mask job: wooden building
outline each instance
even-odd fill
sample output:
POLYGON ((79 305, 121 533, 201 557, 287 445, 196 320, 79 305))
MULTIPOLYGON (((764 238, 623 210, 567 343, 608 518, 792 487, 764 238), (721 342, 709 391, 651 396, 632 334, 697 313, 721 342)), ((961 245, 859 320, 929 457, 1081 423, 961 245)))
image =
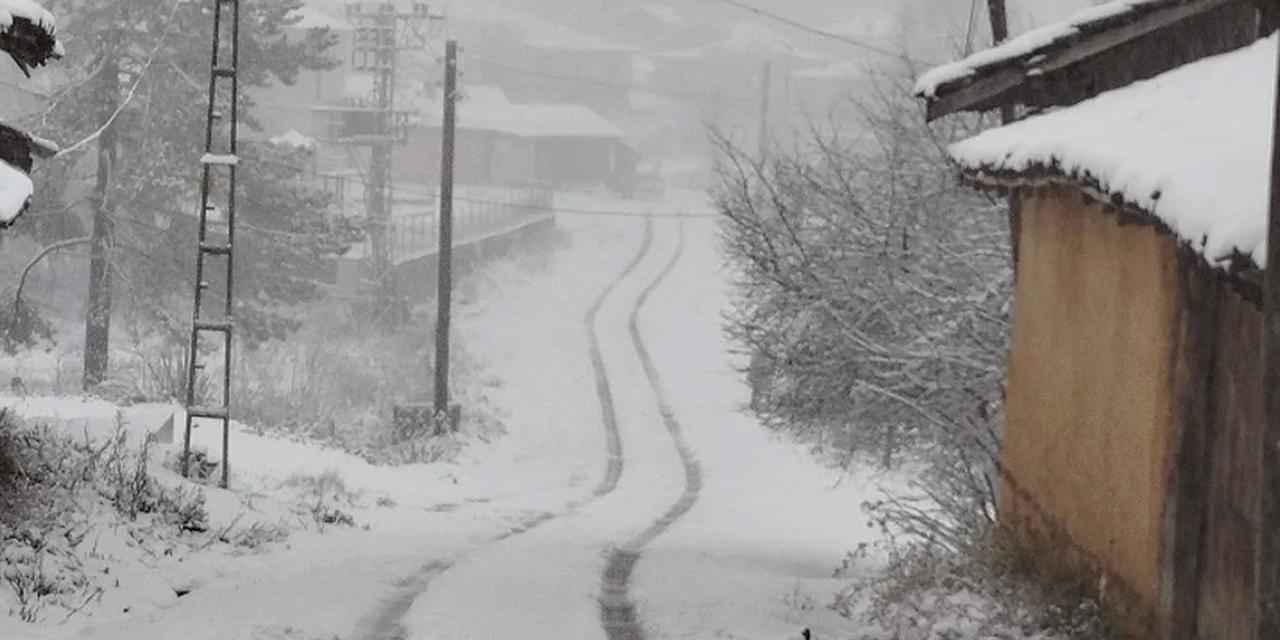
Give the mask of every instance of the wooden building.
POLYGON ((462 3, 449 10, 450 31, 461 43, 472 43, 463 55, 468 82, 502 87, 513 101, 520 103, 570 103, 584 105, 612 119, 629 109, 629 95, 633 86, 638 49, 598 33, 584 33, 534 14, 497 4, 462 3))
MULTIPOLYGON (((455 157, 455 178, 459 183, 517 186, 535 184, 566 190, 601 187, 628 194, 634 186, 637 160, 621 129, 588 107, 576 104, 518 104, 510 101, 504 91, 495 87, 470 86, 457 108, 457 141, 455 157)), ((423 104, 419 110, 420 118, 410 129, 408 144, 397 149, 393 164, 397 181, 433 183, 433 177, 439 175, 441 105, 436 101, 423 104)))
POLYGON ((1045 544, 1046 560, 1097 575, 1106 603, 1121 614, 1134 638, 1223 639, 1254 638, 1259 606, 1257 556, 1259 541, 1280 532, 1263 530, 1261 298, 1278 41, 1253 3, 1242 0, 1113 1, 924 75, 916 88, 933 117, 1012 104, 1022 119, 951 146, 965 179, 977 187, 1012 196, 1017 281, 1008 376, 1007 421, 1002 443, 1001 520, 1027 543, 1045 544))

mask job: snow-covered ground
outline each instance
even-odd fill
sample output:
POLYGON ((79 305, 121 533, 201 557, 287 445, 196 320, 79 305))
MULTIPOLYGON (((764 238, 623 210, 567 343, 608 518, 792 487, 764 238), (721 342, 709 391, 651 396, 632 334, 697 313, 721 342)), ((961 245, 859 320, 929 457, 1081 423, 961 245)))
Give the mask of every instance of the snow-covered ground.
POLYGON ((749 394, 735 366, 721 328, 721 314, 728 302, 728 291, 713 220, 687 221, 686 252, 666 286, 659 288, 641 318, 641 327, 668 389, 668 397, 703 468, 703 488, 694 508, 654 542, 637 566, 633 591, 652 638, 782 638, 808 625, 820 638, 851 637, 850 623, 825 608, 847 580, 833 578, 833 571, 845 554, 879 538, 860 505, 880 495, 880 485, 892 486, 901 480, 857 473, 852 476, 818 467, 804 449, 770 435, 744 410, 749 394))
MULTIPOLYGON (((594 325, 612 388, 622 448, 621 477, 612 491, 598 491, 607 469, 607 437, 590 356, 585 314, 644 244, 646 220, 623 216, 563 215, 559 223, 572 240, 535 272, 513 264, 498 264, 461 294, 456 326, 462 340, 493 379, 488 395, 509 431, 492 442, 470 442, 454 462, 381 468, 342 452, 238 430, 232 436, 234 494, 208 488, 212 525, 240 518, 281 517, 298 480, 334 472, 357 498, 351 509, 359 527, 296 531, 287 542, 247 554, 188 554, 181 570, 137 557, 138 571, 153 578, 123 585, 114 609, 38 627, 0 620, 0 637, 172 639, 409 637, 430 640, 474 638, 604 638, 598 602, 608 552, 655 524, 686 488, 684 470, 628 332, 628 321, 641 291, 658 277, 685 232, 684 254, 639 314, 641 332, 661 373, 670 407, 702 469, 703 484, 695 507, 642 548, 629 591, 651 638, 780 638, 812 625, 822 638, 852 635, 850 624, 822 608, 841 585, 831 574, 846 552, 874 537, 860 508, 885 479, 843 476, 819 467, 798 447, 776 439, 740 410, 747 394, 719 330, 727 289, 713 217, 654 219, 648 251, 605 300, 594 325), (176 574, 193 590, 180 599, 169 590, 176 574), (256 510, 245 515, 245 487, 260 495, 256 510)), ((94 401, 7 397, 0 400, 26 416, 51 418, 70 429, 114 429, 114 406, 94 401)), ((152 430, 174 408, 151 405, 127 410, 124 423, 138 434, 152 430)), ((705 206, 687 196, 666 202, 627 205, 635 212, 705 211, 705 206)), ((216 432, 207 428, 197 431, 197 444, 213 445, 216 432)), ((581 211, 604 209, 607 204, 585 199, 573 205, 581 211)))

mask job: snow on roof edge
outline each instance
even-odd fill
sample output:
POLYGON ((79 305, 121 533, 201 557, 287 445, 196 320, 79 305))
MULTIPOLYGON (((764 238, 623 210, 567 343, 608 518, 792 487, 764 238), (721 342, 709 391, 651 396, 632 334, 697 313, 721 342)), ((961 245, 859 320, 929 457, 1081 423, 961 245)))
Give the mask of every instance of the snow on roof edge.
POLYGON ((1022 57, 1076 34, 1084 27, 1156 4, 1172 4, 1184 0, 1113 0, 1106 3, 1084 9, 1063 21, 1036 28, 1010 39, 997 46, 975 53, 963 59, 933 68, 920 76, 913 91, 919 97, 934 99, 940 87, 974 75, 984 68, 1000 64, 1016 58, 1022 57))
POLYGON ((317 146, 314 139, 301 133, 295 129, 290 129, 288 132, 272 137, 268 140, 271 144, 306 149, 313 149, 317 146))
POLYGON ((1207 58, 1065 108, 991 130, 952 145, 949 150, 965 174, 979 182, 999 183, 1004 176, 1050 175, 1063 177, 1154 216, 1215 267, 1237 254, 1248 258, 1261 269, 1266 267, 1266 227, 1269 210, 1271 136, 1257 133, 1271 130, 1274 114, 1277 35, 1236 51, 1207 58))
POLYGON ((27 174, 4 161, 0 161, 0 227, 6 227, 12 224, 14 220, 22 214, 28 206, 30 198, 34 191, 33 182, 27 174))
POLYGON ((56 20, 53 14, 41 5, 31 0, 0 0, 0 27, 9 28, 15 17, 24 17, 53 36, 57 29, 56 20))

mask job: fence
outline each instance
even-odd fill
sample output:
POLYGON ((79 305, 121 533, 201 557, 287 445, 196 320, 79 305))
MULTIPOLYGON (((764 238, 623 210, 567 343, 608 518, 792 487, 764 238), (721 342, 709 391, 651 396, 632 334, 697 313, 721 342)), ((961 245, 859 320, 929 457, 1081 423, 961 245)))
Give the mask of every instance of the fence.
MULTIPOLYGON (((513 187, 455 186, 453 213, 453 233, 455 246, 465 245, 483 238, 506 233, 551 215, 553 208, 553 195, 550 190, 539 187, 513 187)), ((393 265, 434 254, 438 249, 439 213, 439 192, 424 192, 419 196, 404 192, 397 194, 390 223, 390 247, 393 265)))

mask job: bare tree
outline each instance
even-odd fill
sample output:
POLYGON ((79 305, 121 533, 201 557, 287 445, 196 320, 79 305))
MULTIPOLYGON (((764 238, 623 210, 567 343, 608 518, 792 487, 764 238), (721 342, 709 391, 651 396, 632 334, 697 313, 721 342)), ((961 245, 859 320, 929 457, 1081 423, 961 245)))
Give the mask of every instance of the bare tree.
POLYGON ((1003 206, 960 185, 943 147, 980 124, 970 120, 930 130, 910 93, 909 72, 874 76, 869 92, 853 103, 860 125, 855 133, 811 125, 807 144, 788 153, 772 152, 766 162, 748 155, 721 136, 716 203, 727 221, 723 240, 737 272, 737 298, 728 319, 729 332, 752 356, 753 408, 770 424, 841 452, 875 452, 887 467, 900 455, 924 456, 933 464, 927 489, 934 511, 927 517, 905 504, 896 505, 902 523, 954 546, 994 522, 994 467, 1004 379, 1011 285, 1007 223, 1003 206))

